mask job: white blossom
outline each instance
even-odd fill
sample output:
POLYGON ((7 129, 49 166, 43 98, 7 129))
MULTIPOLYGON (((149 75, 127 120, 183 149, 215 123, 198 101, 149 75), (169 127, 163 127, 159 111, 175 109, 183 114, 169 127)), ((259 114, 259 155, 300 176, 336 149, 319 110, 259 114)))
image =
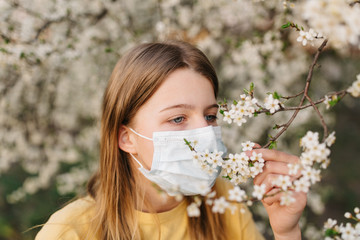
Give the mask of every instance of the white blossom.
POLYGON ((347 240, 353 240, 357 239, 358 236, 355 235, 358 235, 355 230, 351 224, 347 222, 345 226, 340 226, 339 231, 340 229, 342 239, 347 240))
POLYGON ((265 98, 264 104, 265 108, 269 110, 271 114, 280 109, 281 103, 278 99, 274 99, 272 94, 269 94, 268 97, 265 98))
POLYGON ((302 43, 303 46, 306 46, 308 41, 307 33, 306 32, 301 30, 300 32, 299 30, 299 38, 298 36, 297 41, 302 43))
POLYGON ((332 146, 335 142, 336 138, 335 135, 335 131, 333 131, 325 140, 325 142, 328 147, 332 146))
POLYGON ((352 83, 352 85, 346 90, 354 97, 360 97, 360 74, 357 75, 357 80, 352 83))
POLYGON ((254 185, 254 190, 252 194, 252 196, 258 199, 259 200, 261 200, 262 199, 264 194, 265 194, 266 189, 266 185, 264 184, 260 184, 262 185, 254 185))
POLYGON ((198 185, 198 189, 200 194, 203 196, 204 196, 211 192, 211 188, 208 186, 207 182, 200 182, 198 185))
POLYGON ((328 218, 328 220, 324 223, 324 227, 325 229, 329 229, 333 227, 337 224, 337 221, 330 218, 328 218))
POLYGON ((317 132, 313 133, 315 132, 308 131, 305 136, 301 139, 300 144, 301 146, 305 148, 309 148, 315 145, 318 145, 319 143, 318 137, 319 139, 319 137, 317 132))
POLYGON ((251 151, 255 145, 256 144, 250 141, 246 141, 246 142, 240 144, 243 146, 242 152, 243 151, 251 151))
POLYGON ((284 192, 280 198, 280 205, 283 205, 287 206, 295 202, 297 200, 292 196, 292 192, 285 192, 285 194, 284 192))
POLYGON ((234 201, 240 202, 246 199, 246 194, 244 190, 240 189, 240 187, 236 186, 234 188, 229 190, 229 200, 233 200, 234 201))
POLYGON ((309 188, 311 184, 308 178, 304 177, 303 177, 299 179, 294 181, 295 189, 296 192, 302 192, 307 193, 309 190, 309 188))
POLYGON ((192 203, 187 206, 187 213, 189 217, 199 217, 200 215, 200 210, 198 206, 195 202, 192 203))
POLYGON ((224 213, 227 207, 228 208, 230 206, 229 202, 226 201, 225 197, 221 197, 219 198, 214 200, 213 206, 212 208, 212 212, 217 213, 217 212, 220 213, 224 213))
POLYGON ((290 176, 286 175, 280 175, 273 183, 273 185, 277 186, 281 188, 282 188, 282 190, 286 191, 291 185, 291 183, 290 176))
POLYGON ((325 94, 324 104, 326 105, 326 109, 329 109, 331 107, 330 103, 331 99, 326 95, 325 94))
POLYGON ((289 170, 288 174, 291 175, 296 175, 298 172, 300 168, 300 165, 298 164, 293 164, 289 163, 288 165, 287 163, 287 168, 288 166, 289 170))

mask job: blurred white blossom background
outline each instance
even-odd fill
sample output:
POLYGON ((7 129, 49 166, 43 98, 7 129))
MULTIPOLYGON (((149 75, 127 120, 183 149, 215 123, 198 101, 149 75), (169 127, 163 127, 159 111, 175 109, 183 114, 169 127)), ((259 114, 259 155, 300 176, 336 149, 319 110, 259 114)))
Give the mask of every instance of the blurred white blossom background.
MULTIPOLYGON (((280 28, 288 21, 295 22, 307 32, 313 29, 329 39, 329 44, 319 62, 321 66, 315 74, 311 94, 320 97, 330 91, 345 89, 353 82, 360 71, 360 4, 355 1, 334 0, 268 1, 236 0, 145 0, 95 0, 86 2, 79 0, 0 0, 0 209, 0 239, 28 238, 18 233, 35 224, 44 222, 49 214, 59 206, 52 202, 52 209, 42 215, 13 222, 18 213, 1 210, 11 206, 19 206, 10 209, 32 208, 25 204, 32 199, 44 200, 43 194, 56 194, 70 196, 75 193, 83 193, 85 183, 97 167, 99 139, 99 120, 103 92, 113 67, 125 51, 139 43, 177 38, 188 41, 196 45, 205 52, 217 69, 221 87, 220 98, 236 99, 251 82, 255 82, 255 96, 263 100, 268 92, 276 91, 284 96, 294 94, 302 90, 312 56, 321 41, 314 38, 308 38, 305 46, 298 42, 299 32, 280 28)), ((224 139, 230 151, 236 151, 243 140, 264 142, 275 123, 285 122, 290 116, 289 111, 272 117, 260 116, 248 122, 241 128, 224 126, 224 139)), ((321 186, 309 195, 308 208, 302 221, 305 237, 309 239, 319 239, 321 229, 310 220, 312 216, 326 213, 325 203, 329 198, 329 187, 321 186)), ((353 129, 352 135, 359 137, 359 107, 353 99, 347 97, 333 109, 326 112, 325 119, 331 128, 347 122, 353 129), (351 114, 350 120, 337 120, 341 115, 351 114)), ((320 128, 311 111, 302 111, 301 115, 278 143, 279 149, 299 154, 298 138, 309 128, 320 128)), ((262 207, 256 205, 253 209, 259 226, 265 234, 270 230, 262 207)), ((359 202, 360 192, 353 194, 349 205, 359 202)), ((354 158, 360 150, 354 149, 350 158, 354 158)), ((345 156, 340 151, 337 156, 345 156)), ((334 157, 333 162, 340 161, 334 157)), ((325 111, 325 105, 320 108, 325 111)))

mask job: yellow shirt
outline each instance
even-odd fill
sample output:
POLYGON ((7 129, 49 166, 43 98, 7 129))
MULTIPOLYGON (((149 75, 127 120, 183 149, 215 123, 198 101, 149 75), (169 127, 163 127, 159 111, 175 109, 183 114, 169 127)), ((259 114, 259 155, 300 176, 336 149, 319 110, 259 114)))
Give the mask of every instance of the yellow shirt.
MULTIPOLYGON (((53 240, 51 239, 72 240, 95 239, 95 234, 91 231, 90 224, 91 220, 94 216, 94 201, 90 196, 76 200, 53 214, 37 235, 35 240, 53 240)), ((185 240, 190 239, 187 233, 187 224, 188 224, 186 208, 186 202, 184 201, 172 210, 156 214, 158 221, 156 221, 155 214, 137 211, 139 226, 139 230, 141 239, 158 240, 159 238, 158 224, 160 223, 161 235, 161 240, 185 240)), ((263 238, 256 228, 250 212, 244 205, 238 205, 246 210, 243 214, 238 210, 232 213, 227 209, 225 213, 225 223, 229 240, 262 240, 263 238)), ((229 188, 229 184, 224 181, 217 181, 217 189, 223 189, 220 194, 227 196, 226 192, 229 188)))

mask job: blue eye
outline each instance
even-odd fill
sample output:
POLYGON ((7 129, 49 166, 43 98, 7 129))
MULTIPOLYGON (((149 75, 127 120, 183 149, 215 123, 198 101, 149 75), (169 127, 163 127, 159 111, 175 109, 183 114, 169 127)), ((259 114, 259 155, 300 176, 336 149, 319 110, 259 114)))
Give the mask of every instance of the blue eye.
POLYGON ((176 124, 179 124, 184 121, 184 117, 177 117, 171 120, 171 121, 176 124))
POLYGON ((205 117, 206 121, 211 122, 215 122, 217 120, 217 116, 215 115, 206 115, 205 117))

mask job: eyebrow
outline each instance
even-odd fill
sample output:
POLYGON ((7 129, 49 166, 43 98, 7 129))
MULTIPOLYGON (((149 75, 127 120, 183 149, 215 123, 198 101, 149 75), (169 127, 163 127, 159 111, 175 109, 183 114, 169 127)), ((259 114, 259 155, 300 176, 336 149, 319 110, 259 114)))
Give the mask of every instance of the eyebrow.
MULTIPOLYGON (((186 109, 190 109, 190 110, 195 108, 195 106, 187 104, 176 104, 178 105, 173 105, 165 108, 160 111, 161 112, 173 109, 182 108, 186 109)), ((212 104, 205 108, 205 110, 207 110, 213 108, 217 108, 217 109, 219 108, 218 104, 214 103, 216 104, 212 104)))

